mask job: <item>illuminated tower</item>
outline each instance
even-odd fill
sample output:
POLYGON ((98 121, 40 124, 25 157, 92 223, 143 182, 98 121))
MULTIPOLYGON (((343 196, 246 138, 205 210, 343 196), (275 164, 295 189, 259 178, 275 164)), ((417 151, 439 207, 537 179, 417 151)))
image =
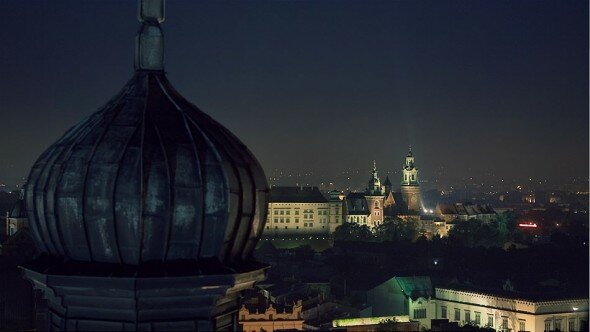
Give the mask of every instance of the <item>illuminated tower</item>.
POLYGON ((415 165, 414 161, 414 157, 410 147, 407 156, 406 154, 405 164, 402 170, 401 193, 404 201, 407 205, 409 212, 413 212, 415 213, 420 212, 421 208, 420 190, 418 178, 418 171, 415 165))
POLYGON ((164 72, 163 49, 164 42, 160 24, 164 19, 164 0, 140 0, 138 16, 142 24, 136 39, 135 73, 122 90, 103 107, 69 130, 40 156, 29 173, 25 191, 26 207, 34 240, 43 255, 21 267, 25 277, 45 293, 49 309, 49 330, 62 331, 84 330, 147 331, 185 330, 196 331, 237 330, 237 313, 240 293, 264 278, 266 267, 254 261, 252 253, 261 235, 267 211, 268 187, 262 168, 246 146, 233 134, 184 98, 171 85, 164 72))
POLYGON ((375 227, 379 225, 383 222, 383 205, 385 193, 385 190, 381 183, 377 173, 376 164, 374 160, 373 164, 373 168, 370 181, 369 179, 367 188, 365 192, 365 199, 370 212, 370 216, 368 221, 369 227, 375 227))

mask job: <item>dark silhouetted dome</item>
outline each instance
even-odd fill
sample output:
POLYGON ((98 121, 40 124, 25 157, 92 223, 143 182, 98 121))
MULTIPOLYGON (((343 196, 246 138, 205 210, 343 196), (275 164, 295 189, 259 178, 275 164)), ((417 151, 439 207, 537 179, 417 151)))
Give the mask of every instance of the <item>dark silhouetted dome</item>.
POLYGON ((262 169, 245 145, 225 128, 182 97, 171 87, 162 71, 139 70, 121 92, 100 110, 69 130, 40 156, 31 170, 26 187, 26 204, 31 231, 39 248, 46 253, 79 261, 121 263, 134 265, 154 261, 165 262, 183 260, 217 259, 227 265, 249 259, 262 231, 267 206, 268 186, 262 169))

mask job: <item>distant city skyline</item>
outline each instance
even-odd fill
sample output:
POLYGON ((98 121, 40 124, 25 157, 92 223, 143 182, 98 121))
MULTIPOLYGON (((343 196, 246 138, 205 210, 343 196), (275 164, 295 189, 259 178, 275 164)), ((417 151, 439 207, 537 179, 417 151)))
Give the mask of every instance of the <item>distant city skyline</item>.
MULTIPOLYGON (((588 1, 516 2, 512 1, 444 2, 353 1, 281 2, 195 2, 169 1, 165 33, 169 80, 190 100, 241 138, 259 159, 269 178, 275 170, 336 174, 350 169, 361 172, 355 182, 367 181, 373 158, 382 174, 400 172, 407 146, 411 144, 423 179, 433 179, 442 167, 449 180, 472 176, 512 180, 532 178, 556 182, 588 177, 588 1)), ((93 113, 130 75, 133 52, 135 2, 41 1, 8 0, 0 2, 0 10, 5 14, 0 34, 5 46, 0 55, 0 142, 0 183, 12 187, 23 181, 37 156, 82 117, 93 113), (95 22, 105 22, 97 30, 95 22)))

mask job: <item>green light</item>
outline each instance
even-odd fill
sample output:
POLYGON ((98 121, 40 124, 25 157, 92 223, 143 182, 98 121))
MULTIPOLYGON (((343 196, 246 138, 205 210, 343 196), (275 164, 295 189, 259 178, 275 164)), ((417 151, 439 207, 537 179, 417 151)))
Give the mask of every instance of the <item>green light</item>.
POLYGON ((393 320, 397 322, 410 322, 408 314, 401 316, 393 316, 371 317, 357 318, 337 319, 332 321, 332 326, 335 327, 360 326, 367 325, 376 325, 384 321, 389 320, 393 320))

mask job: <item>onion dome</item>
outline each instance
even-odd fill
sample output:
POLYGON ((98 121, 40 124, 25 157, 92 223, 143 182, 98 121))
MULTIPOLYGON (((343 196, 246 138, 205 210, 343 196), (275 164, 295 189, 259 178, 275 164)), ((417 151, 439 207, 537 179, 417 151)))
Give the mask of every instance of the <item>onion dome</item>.
POLYGON ((264 226, 268 197, 268 187, 263 170, 248 148, 228 130, 185 99, 170 85, 163 69, 163 39, 159 24, 163 21, 163 1, 142 0, 140 4, 140 19, 143 23, 136 41, 135 74, 119 93, 98 111, 69 130, 40 156, 30 171, 25 196, 31 231, 39 249, 47 254, 77 261, 138 265, 149 262, 156 262, 217 260, 225 265, 249 260, 264 226))

